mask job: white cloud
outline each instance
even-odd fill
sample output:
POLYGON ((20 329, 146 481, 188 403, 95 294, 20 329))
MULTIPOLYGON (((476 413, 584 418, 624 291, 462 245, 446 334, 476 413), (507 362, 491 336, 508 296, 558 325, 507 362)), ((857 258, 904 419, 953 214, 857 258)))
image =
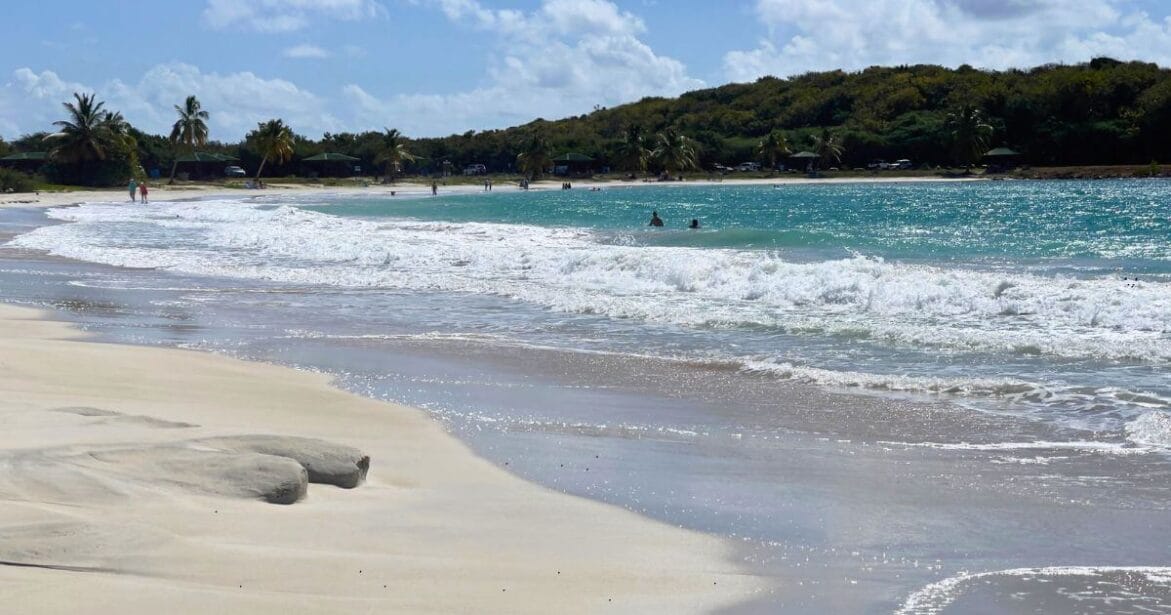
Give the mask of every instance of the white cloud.
POLYGON ((384 8, 374 0, 208 0, 202 15, 204 23, 214 29, 237 29, 271 33, 296 31, 307 27, 316 19, 333 19, 351 21, 373 18, 385 14, 384 8))
POLYGON ((550 119, 589 111, 597 105, 610 106, 653 95, 675 95, 705 85, 689 75, 680 61, 658 54, 638 37, 647 29, 643 20, 606 0, 545 0, 536 10, 527 13, 510 9, 489 9, 475 0, 431 0, 450 20, 497 35, 498 47, 489 60, 484 84, 474 89, 447 95, 405 94, 379 100, 355 84, 342 91, 367 125, 392 125, 411 135, 436 135, 475 129, 506 127, 541 117, 550 119))
POLYGON ((811 70, 858 69, 873 65, 928 63, 955 66, 965 63, 993 69, 1031 66, 1053 62, 1082 62, 1099 55, 1111 55, 1123 60, 1137 57, 1162 63, 1171 62, 1171 21, 1158 22, 1141 12, 1123 13, 1117 0, 824 0, 757 0, 754 11, 769 33, 752 49, 728 51, 724 57, 725 72, 732 81, 747 81, 766 74, 786 76, 811 70))
POLYGON ((286 57, 296 59, 321 59, 330 57, 331 53, 324 49, 318 46, 310 44, 302 44, 287 48, 281 53, 286 57))
POLYGON ((147 132, 167 135, 175 118, 174 106, 193 93, 210 113, 209 129, 212 140, 236 141, 262 121, 276 117, 282 118, 298 133, 316 136, 326 131, 337 131, 343 128, 342 121, 329 111, 329 101, 286 80, 266 79, 249 72, 224 74, 203 72, 195 66, 181 63, 154 66, 135 83, 113 80, 95 87, 63 80, 52 71, 35 72, 27 68, 14 70, 13 78, 0 89, 0 125, 8 138, 16 136, 15 130, 25 133, 51 129, 51 122, 62 118, 60 103, 72 99, 73 91, 96 92, 108 109, 120 111, 131 124, 147 132))

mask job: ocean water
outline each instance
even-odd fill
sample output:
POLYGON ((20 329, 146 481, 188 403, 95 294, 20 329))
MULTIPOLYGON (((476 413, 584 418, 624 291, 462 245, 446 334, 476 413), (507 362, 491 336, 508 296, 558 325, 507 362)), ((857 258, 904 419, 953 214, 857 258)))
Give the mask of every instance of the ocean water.
POLYGON ((1052 613, 1081 591, 1089 613, 1098 594, 1148 607, 1167 595, 1171 551, 1151 538, 1171 526, 1168 456, 1171 437, 1171 181, 1098 181, 649 187, 428 196, 338 195, 126 204, 94 203, 50 210, 45 221, 15 223, 6 251, 85 264, 9 267, 8 275, 48 280, 43 287, 17 282, 27 302, 60 307, 86 301, 90 326, 124 340, 185 345, 330 371, 353 391, 426 407, 485 455, 536 481, 745 542, 744 560, 775 575, 783 588, 757 605, 769 611, 979 612, 978 592, 1001 580, 1021 606, 1052 613), (645 226, 653 209, 667 221, 665 229, 645 226), (1074 528, 1096 535, 1074 540, 1074 528))

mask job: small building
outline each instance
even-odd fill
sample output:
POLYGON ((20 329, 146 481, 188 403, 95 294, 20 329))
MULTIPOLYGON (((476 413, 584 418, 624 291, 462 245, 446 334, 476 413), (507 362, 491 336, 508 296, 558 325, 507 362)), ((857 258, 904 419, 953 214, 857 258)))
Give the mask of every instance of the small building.
POLYGON ((983 155, 983 159, 987 166, 988 172, 1001 172, 1012 169, 1020 165, 1021 153, 1006 147, 1000 147, 988 151, 983 155))
POLYGON ((568 152, 558 157, 553 159, 554 166, 553 171, 554 175, 560 176, 577 177, 588 177, 594 175, 594 159, 586 155, 573 152, 568 152))
POLYGON ((47 152, 41 151, 36 152, 22 152, 13 154, 0 158, 0 166, 11 168, 30 173, 36 173, 48 160, 48 156, 47 152))

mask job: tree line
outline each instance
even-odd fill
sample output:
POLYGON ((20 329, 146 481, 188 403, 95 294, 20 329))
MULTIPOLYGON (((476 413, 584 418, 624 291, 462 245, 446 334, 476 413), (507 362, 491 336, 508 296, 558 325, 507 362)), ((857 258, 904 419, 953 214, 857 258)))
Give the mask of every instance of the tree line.
POLYGON ((1021 152, 1022 162, 1037 165, 1136 164, 1171 158, 1171 71, 1149 63, 1098 58, 1086 63, 998 71, 919 65, 808 73, 784 79, 773 77, 690 92, 673 99, 655 97, 554 121, 540 119, 508 129, 469 132, 445 137, 409 139, 396 130, 332 133, 315 140, 299 135, 278 117, 261 123, 238 144, 208 140, 208 114, 193 95, 176 107, 176 122, 169 136, 142 133, 89 94, 79 94, 64 104, 65 118, 55 124, 56 132, 26 135, 11 143, 0 142, 0 153, 49 150, 50 158, 45 172, 63 183, 119 183, 138 168, 165 168, 173 178, 180 157, 199 151, 227 155, 255 173, 280 176, 307 172, 302 160, 327 151, 352 156, 367 174, 436 173, 482 163, 490 172, 538 175, 549 170, 556 155, 574 151, 595 159, 595 167, 626 173, 677 173, 754 160, 768 167, 796 162, 790 157, 800 151, 815 165, 857 167, 875 159, 907 159, 934 165, 972 165, 991 147, 1005 146, 1021 152))

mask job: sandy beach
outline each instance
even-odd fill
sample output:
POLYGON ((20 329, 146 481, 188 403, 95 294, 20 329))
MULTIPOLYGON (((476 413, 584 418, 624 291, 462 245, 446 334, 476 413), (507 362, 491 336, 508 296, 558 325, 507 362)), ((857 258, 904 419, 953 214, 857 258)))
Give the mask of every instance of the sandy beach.
POLYGON ((366 399, 333 389, 325 376, 190 351, 94 343, 43 313, 18 307, 0 307, 0 420, 5 425, 0 440, 0 565, 0 592, 9 608, 35 613, 380 612, 490 613, 609 612, 708 612, 749 599, 763 588, 727 559, 731 548, 719 539, 663 525, 616 508, 536 487, 480 459, 420 411, 366 399), (313 481, 345 483, 362 472, 362 454, 369 457, 369 474, 353 489, 313 481))

